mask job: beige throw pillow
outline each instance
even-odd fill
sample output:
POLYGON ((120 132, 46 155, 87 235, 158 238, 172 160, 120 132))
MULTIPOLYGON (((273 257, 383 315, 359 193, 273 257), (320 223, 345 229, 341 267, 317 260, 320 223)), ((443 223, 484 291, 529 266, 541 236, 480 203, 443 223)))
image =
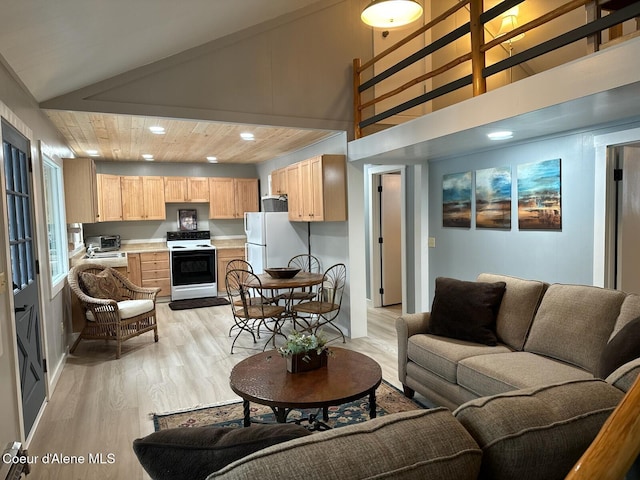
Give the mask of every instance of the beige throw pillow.
POLYGON ((119 289, 118 282, 110 272, 106 269, 96 275, 88 272, 83 272, 80 274, 81 286, 87 295, 95 298, 104 299, 112 299, 116 301, 121 301, 122 297, 119 289))

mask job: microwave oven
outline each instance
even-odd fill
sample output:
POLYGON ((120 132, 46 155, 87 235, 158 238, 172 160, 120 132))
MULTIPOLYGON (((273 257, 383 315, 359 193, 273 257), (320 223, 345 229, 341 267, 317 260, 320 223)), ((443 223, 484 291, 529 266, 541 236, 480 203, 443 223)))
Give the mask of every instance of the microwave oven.
POLYGON ((97 236, 91 236, 85 238, 85 246, 88 251, 91 246, 94 252, 99 252, 112 251, 120 249, 121 245, 120 235, 99 235, 97 236))

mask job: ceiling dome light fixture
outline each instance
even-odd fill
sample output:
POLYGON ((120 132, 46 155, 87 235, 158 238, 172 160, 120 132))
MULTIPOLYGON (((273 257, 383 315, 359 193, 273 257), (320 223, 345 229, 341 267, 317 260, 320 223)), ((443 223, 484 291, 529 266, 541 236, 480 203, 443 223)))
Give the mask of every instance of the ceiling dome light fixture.
POLYGON ((415 0, 372 0, 370 4, 365 8, 360 17, 364 23, 373 27, 382 28, 390 28, 404 26, 417 20, 423 15, 423 7, 415 0))
POLYGON ((243 140, 250 141, 254 140, 255 138, 254 133, 244 132, 240 134, 240 136, 243 140))
POLYGON ((505 130, 506 131, 498 131, 492 132, 487 134, 487 137, 491 140, 505 140, 513 138, 513 133, 514 132, 505 130))
POLYGON ((215 156, 207 156, 206 158, 209 163, 217 163, 218 161, 217 157, 215 156))
POLYGON ((165 128, 161 126, 150 126, 149 129, 153 134, 161 135, 165 134, 165 128))

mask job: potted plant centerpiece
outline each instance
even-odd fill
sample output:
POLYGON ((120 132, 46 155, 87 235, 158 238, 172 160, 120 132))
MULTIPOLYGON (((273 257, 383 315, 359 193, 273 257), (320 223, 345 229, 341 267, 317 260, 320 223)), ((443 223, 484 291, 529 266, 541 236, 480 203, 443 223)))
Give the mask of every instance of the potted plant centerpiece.
POLYGON ((317 335, 315 334, 305 335, 298 332, 294 332, 287 337, 287 341, 285 345, 278 348, 279 354, 286 358, 287 364, 287 371, 293 373, 297 373, 320 368, 327 365, 327 358, 331 353, 326 344, 328 340, 321 334, 317 335))

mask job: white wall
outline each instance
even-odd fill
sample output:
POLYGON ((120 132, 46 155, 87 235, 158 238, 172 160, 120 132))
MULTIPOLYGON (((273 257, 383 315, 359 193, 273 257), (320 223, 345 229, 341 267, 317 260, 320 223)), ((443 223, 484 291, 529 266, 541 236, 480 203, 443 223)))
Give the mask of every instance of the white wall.
POLYGON ((429 235, 436 238, 436 247, 429 250, 429 282, 432 287, 437 276, 445 276, 473 280, 481 272, 499 273, 551 282, 593 284, 594 229, 603 227, 595 224, 594 186, 597 182, 593 136, 629 128, 628 124, 623 126, 604 128, 545 139, 431 163, 429 167, 429 235), (475 202, 472 208, 472 228, 442 228, 442 179, 445 174, 483 169, 497 166, 512 166, 512 227, 505 230, 475 228, 475 202), (561 187, 562 229, 558 231, 545 231, 519 230, 517 222, 517 165, 557 158, 561 159, 561 187))

